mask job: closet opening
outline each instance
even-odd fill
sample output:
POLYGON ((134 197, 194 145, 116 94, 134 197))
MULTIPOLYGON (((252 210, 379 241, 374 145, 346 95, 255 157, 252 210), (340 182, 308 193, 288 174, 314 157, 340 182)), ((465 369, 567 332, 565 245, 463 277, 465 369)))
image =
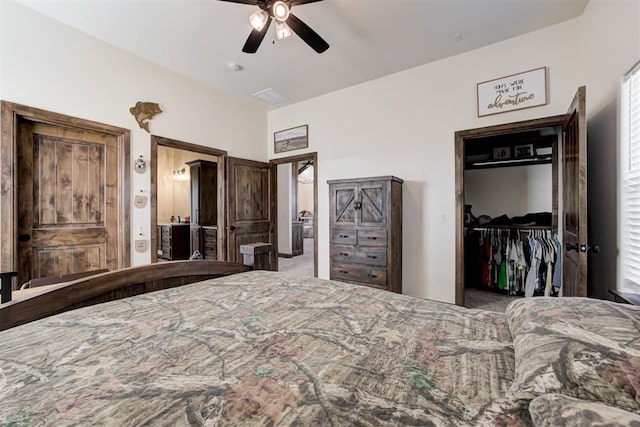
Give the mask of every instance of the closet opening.
POLYGON ((557 296, 561 285, 561 269, 556 266, 560 246, 558 238, 557 208, 558 181, 556 168, 561 135, 561 126, 548 126, 543 128, 464 139, 464 270, 465 306, 470 308, 494 306, 498 310, 515 298, 525 296, 557 296))
POLYGON ((501 310, 516 297, 562 294, 559 286, 553 284, 561 281, 561 240, 562 184, 563 115, 548 118, 456 132, 456 187, 459 212, 458 220, 456 291, 456 303, 470 308, 485 308, 501 310))

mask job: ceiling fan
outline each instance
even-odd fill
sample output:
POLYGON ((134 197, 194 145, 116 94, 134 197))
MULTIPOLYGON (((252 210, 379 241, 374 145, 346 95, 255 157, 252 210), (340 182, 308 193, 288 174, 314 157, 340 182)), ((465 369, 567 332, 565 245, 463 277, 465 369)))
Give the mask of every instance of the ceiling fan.
POLYGON ((312 48, 318 53, 322 53, 329 48, 329 44, 305 23, 290 12, 291 7, 316 2, 322 0, 218 0, 229 2, 258 6, 259 10, 253 13, 250 17, 251 24, 254 28, 247 39, 242 49, 244 53, 255 53, 263 40, 270 26, 272 19, 276 20, 276 38, 283 39, 291 35, 291 30, 295 33, 312 48))

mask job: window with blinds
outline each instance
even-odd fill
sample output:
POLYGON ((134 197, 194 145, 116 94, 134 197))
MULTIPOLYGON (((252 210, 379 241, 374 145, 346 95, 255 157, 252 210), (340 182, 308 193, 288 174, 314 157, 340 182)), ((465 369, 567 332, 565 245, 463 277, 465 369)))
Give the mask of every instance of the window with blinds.
POLYGON ((622 84, 620 102, 620 162, 619 166, 620 174, 620 201, 619 205, 620 227, 620 259, 619 290, 640 293, 640 62, 632 71, 625 76, 622 84))

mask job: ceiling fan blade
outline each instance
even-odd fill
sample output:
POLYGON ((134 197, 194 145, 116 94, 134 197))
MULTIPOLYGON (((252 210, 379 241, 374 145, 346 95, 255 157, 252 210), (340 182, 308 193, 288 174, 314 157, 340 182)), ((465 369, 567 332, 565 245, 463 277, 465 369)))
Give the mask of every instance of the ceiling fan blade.
POLYGON ((243 52, 248 53, 256 53, 268 30, 272 19, 273 18, 269 17, 266 23, 261 31, 253 30, 252 31, 246 41, 242 49, 243 52))
POLYGON ((244 4, 257 6, 258 4, 259 6, 259 0, 217 0, 227 2, 244 4))
POLYGON ((323 0, 290 0, 289 2, 290 6, 294 6, 306 4, 316 2, 321 1, 323 0))
POLYGON ((305 23, 294 15, 291 13, 286 21, 287 25, 304 41, 318 53, 322 53, 329 48, 329 44, 305 23))

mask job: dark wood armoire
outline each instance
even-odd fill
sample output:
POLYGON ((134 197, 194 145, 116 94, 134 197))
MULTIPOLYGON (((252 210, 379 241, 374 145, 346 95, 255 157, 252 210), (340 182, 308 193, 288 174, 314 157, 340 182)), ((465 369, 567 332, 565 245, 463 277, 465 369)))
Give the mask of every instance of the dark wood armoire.
POLYGON ((328 181, 330 188, 330 279, 366 285, 399 293, 402 293, 402 188, 403 180, 393 176, 332 180, 328 181))

